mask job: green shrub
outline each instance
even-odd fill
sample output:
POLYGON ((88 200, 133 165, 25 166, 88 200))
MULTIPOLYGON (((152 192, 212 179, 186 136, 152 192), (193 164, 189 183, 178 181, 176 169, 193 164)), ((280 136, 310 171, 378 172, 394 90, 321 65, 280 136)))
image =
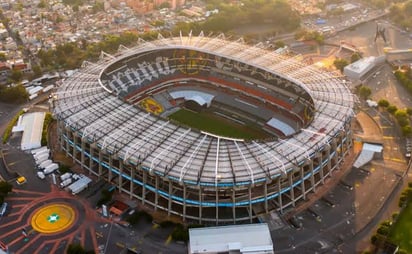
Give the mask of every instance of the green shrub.
POLYGON ((165 220, 167 221, 163 221, 159 223, 160 227, 163 228, 168 228, 176 226, 176 223, 175 223, 171 221, 165 220))
POLYGON ((2 138, 3 144, 7 143, 11 135, 12 129, 14 127, 18 120, 21 115, 24 114, 24 111, 22 110, 18 112, 9 123, 7 126, 2 138))
POLYGON ((153 217, 148 213, 144 211, 139 211, 134 213, 125 220, 131 224, 131 225, 135 225, 139 223, 140 219, 145 219, 146 222, 151 223, 153 221, 153 217))
POLYGON ((187 226, 189 227, 187 228, 202 228, 206 226, 202 224, 191 224, 187 226))
POLYGON ((384 236, 388 236, 390 229, 390 227, 384 226, 380 226, 377 231, 377 233, 384 236))
POLYGON ((398 212, 394 212, 391 217, 392 217, 392 220, 395 221, 396 221, 397 217, 398 219, 399 213, 398 212))
POLYGON ((378 240, 378 237, 375 233, 374 236, 373 234, 371 238, 370 241, 371 239, 371 244, 376 245, 376 244, 378 240))
POLYGON ((189 236, 188 229, 185 228, 182 224, 178 224, 174 229, 171 235, 172 239, 176 241, 182 241, 187 242, 189 240, 189 236))
POLYGON ((70 167, 64 164, 60 164, 59 168, 59 172, 62 174, 69 172, 71 172, 71 171, 70 167))
POLYGON ((101 207, 100 206, 112 200, 113 192, 108 191, 110 190, 104 189, 101 192, 101 198, 98 200, 97 205, 97 206, 101 207))
POLYGON ((44 121, 42 133, 41 144, 43 146, 47 146, 47 140, 48 128, 50 124, 53 120, 51 113, 46 113, 46 115, 44 121))

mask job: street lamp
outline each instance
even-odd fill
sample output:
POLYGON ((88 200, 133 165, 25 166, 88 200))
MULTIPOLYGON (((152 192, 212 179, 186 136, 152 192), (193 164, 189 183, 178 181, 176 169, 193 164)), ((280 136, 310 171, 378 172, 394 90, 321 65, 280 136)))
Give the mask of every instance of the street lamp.
POLYGON ((111 220, 111 223, 109 231, 105 245, 104 249, 103 254, 105 254, 107 249, 110 237, 113 224, 113 220, 111 220))

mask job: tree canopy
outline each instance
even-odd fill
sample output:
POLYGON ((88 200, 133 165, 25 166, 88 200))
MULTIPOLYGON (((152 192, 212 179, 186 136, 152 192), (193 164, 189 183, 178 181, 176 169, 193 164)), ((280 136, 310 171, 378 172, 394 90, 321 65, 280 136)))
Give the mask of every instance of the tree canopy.
POLYGON ((396 23, 401 26, 405 28, 412 28, 412 0, 407 0, 409 1, 405 1, 405 3, 399 3, 391 5, 390 10, 390 18, 396 23))
POLYGON ((211 0, 206 0, 207 10, 218 9, 219 13, 215 14, 208 19, 201 25, 204 31, 226 32, 239 26, 239 25, 256 24, 256 25, 263 24, 271 24, 284 31, 292 31, 299 27, 300 23, 300 18, 297 12, 293 10, 286 0, 245 0, 235 4, 229 1, 211 0))
POLYGON ((0 101, 2 101, 8 103, 22 103, 28 100, 29 95, 28 94, 25 88, 21 85, 17 85, 17 86, 8 87, 4 87, 0 86, 0 101))
POLYGON ((334 63, 333 63, 335 67, 343 73, 344 67, 348 65, 350 63, 347 60, 338 58, 339 59, 334 60, 334 63))

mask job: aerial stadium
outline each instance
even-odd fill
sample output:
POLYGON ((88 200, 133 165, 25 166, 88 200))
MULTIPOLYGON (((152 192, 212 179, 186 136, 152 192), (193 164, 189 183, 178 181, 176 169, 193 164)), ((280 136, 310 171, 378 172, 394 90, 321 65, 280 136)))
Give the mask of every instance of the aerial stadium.
POLYGON ((53 96, 53 113, 58 123, 57 130, 61 149, 85 170, 117 186, 118 191, 129 195, 148 207, 198 223, 225 224, 252 222, 260 215, 276 211, 285 212, 301 203, 341 166, 352 145, 351 120, 354 115, 354 97, 343 81, 335 74, 302 62, 301 57, 277 53, 261 44, 250 46, 240 40, 228 40, 223 35, 208 37, 202 33, 198 36, 185 36, 165 38, 160 35, 157 40, 148 42, 141 40, 132 49, 121 46, 115 55, 103 53, 96 63, 84 62, 80 69, 64 81, 53 96))

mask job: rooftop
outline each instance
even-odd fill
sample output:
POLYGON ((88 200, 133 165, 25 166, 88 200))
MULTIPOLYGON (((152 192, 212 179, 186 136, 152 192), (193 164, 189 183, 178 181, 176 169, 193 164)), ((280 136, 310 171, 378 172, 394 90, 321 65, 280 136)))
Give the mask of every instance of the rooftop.
POLYGON ((218 253, 238 250, 242 253, 273 253, 273 245, 268 226, 269 225, 265 224, 256 224, 238 225, 202 228, 195 228, 189 229, 189 235, 190 241, 189 245, 190 253, 218 253))

